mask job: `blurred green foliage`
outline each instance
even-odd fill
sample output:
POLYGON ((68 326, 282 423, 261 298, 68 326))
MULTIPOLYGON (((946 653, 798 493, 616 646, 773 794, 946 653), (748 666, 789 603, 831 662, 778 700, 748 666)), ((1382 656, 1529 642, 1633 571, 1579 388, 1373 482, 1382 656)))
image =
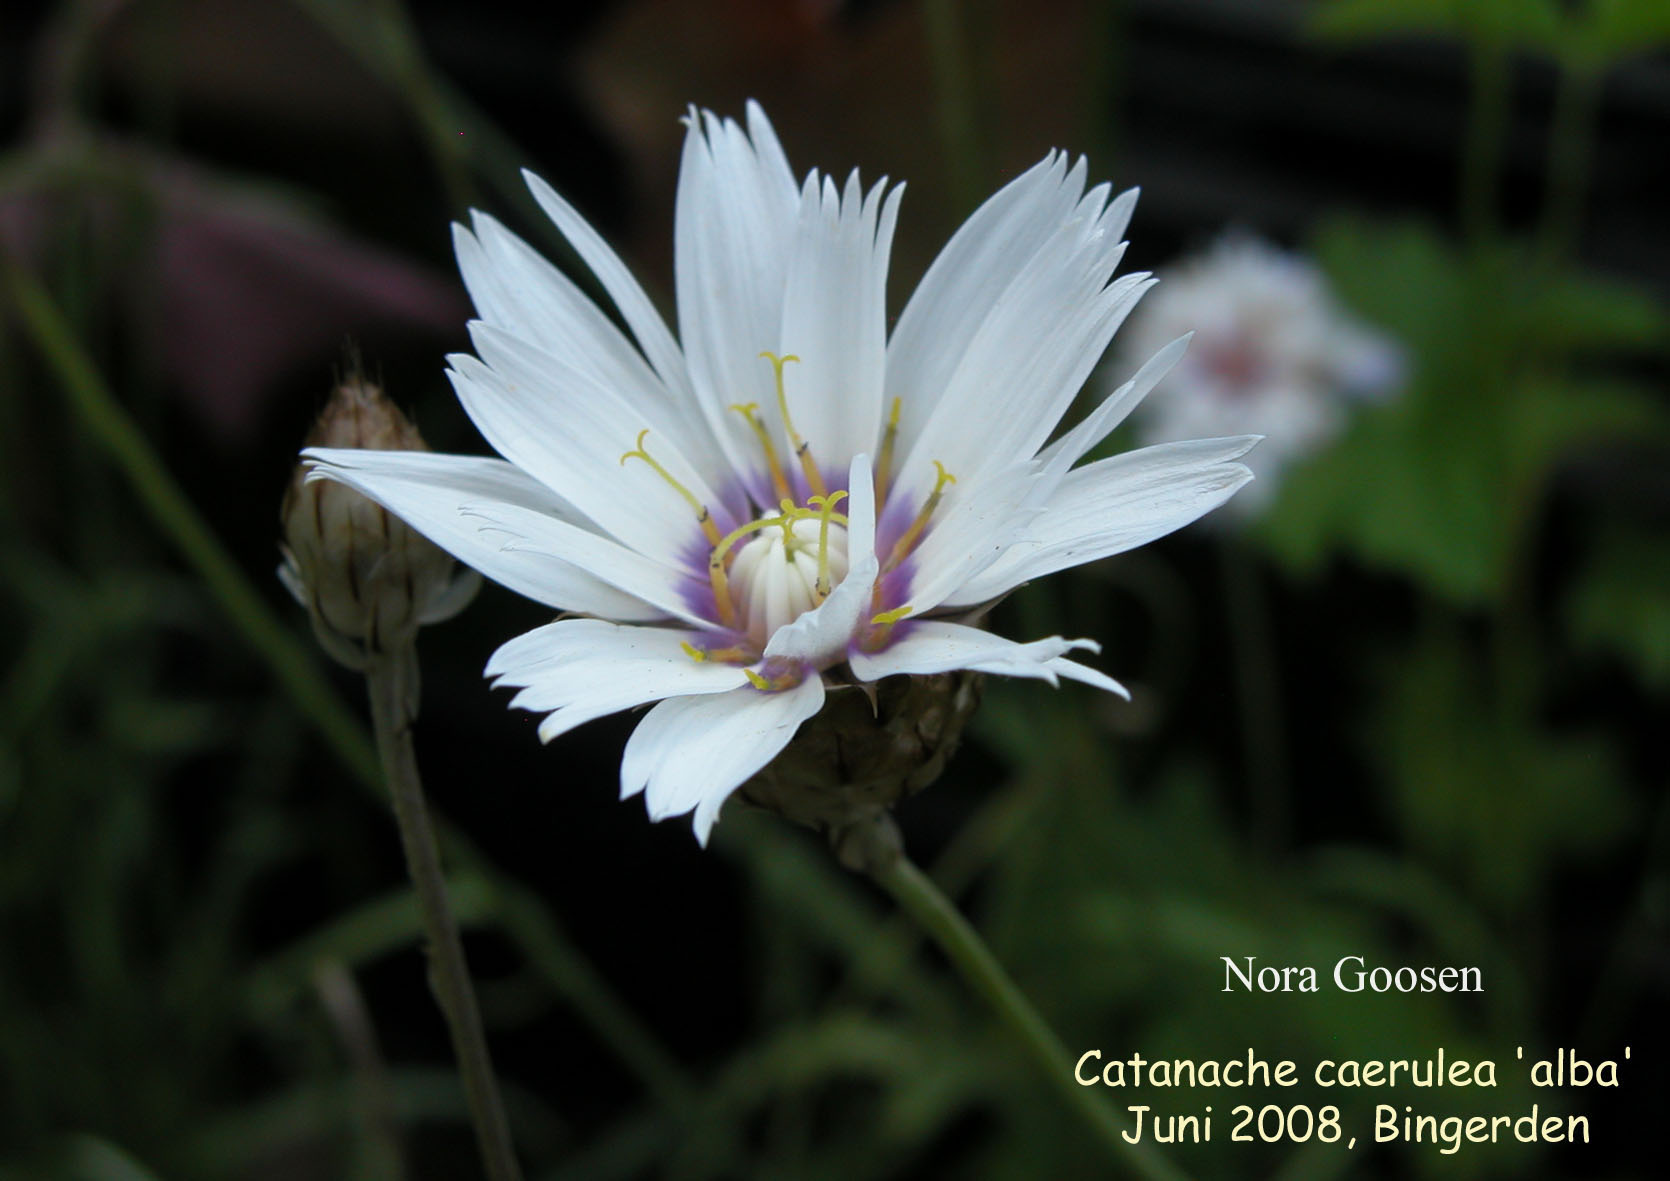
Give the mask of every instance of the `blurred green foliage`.
POLYGON ((1555 0, 1319 0, 1310 19, 1311 33, 1323 39, 1347 42, 1416 35, 1441 36, 1549 53, 1571 68, 1602 71, 1631 56, 1656 51, 1670 41, 1670 10, 1656 0, 1578 0, 1569 4, 1555 0))
POLYGON ((1549 481, 1562 460, 1594 444, 1641 438, 1670 439, 1670 423, 1657 392, 1593 364, 1612 352, 1670 354, 1670 312, 1646 293, 1572 271, 1546 278, 1518 243, 1466 254, 1422 224, 1375 225, 1344 220, 1323 228, 1315 242, 1316 255, 1350 305, 1405 343, 1414 364, 1402 396, 1359 413, 1343 440, 1286 480, 1278 506, 1264 524, 1263 540, 1292 569, 1312 572, 1328 556, 1346 552, 1369 565, 1406 576, 1461 606, 1484 607, 1507 595, 1549 481))
POLYGON ((1596 538, 1593 551, 1566 604, 1565 618, 1574 642, 1590 650, 1605 652, 1629 664, 1657 694, 1670 688, 1670 596, 1664 592, 1670 585, 1670 540, 1661 533, 1612 522, 1596 538))

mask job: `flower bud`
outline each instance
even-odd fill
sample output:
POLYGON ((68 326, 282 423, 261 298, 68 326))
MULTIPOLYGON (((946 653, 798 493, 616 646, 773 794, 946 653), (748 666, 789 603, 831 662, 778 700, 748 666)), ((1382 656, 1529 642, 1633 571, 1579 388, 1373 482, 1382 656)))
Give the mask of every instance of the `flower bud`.
MULTIPOLYGON (((469 603, 481 581, 473 570, 456 568, 453 558, 374 502, 341 483, 309 478, 306 468, 297 465, 281 506, 283 560, 278 572, 281 581, 309 612, 317 638, 335 660, 361 671, 371 657, 408 648, 420 626, 449 618, 469 603)), ((338 385, 305 442, 307 446, 388 450, 428 450, 417 430, 375 384, 353 375, 338 385)))
POLYGON ((870 686, 832 686, 822 710, 802 726, 787 748, 739 790, 744 799, 790 820, 826 832, 840 859, 851 869, 874 872, 899 852, 897 832, 888 813, 894 804, 935 782, 959 743, 965 723, 980 703, 983 675, 965 670, 937 675, 888 677, 870 686))

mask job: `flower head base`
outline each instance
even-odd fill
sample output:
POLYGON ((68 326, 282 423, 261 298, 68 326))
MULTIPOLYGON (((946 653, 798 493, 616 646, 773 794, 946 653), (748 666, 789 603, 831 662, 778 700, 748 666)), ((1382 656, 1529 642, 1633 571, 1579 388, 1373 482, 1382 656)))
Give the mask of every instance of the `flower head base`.
POLYGON ((796 822, 828 833, 838 853, 850 869, 871 870, 891 851, 891 806, 935 782, 960 743, 964 726, 979 704, 984 678, 980 673, 961 670, 934 675, 889 677, 873 687, 839 686, 830 690, 823 709, 803 726, 782 753, 738 790, 741 797, 796 822))
POLYGON ((1339 303, 1313 261, 1242 233, 1223 234, 1207 251, 1182 261, 1167 274, 1167 282, 1132 318, 1118 351, 1127 362, 1141 357, 1183 331, 1195 332, 1191 348, 1172 376, 1167 397, 1146 403, 1137 419, 1144 439, 1171 439, 1198 434, 1256 432, 1267 438, 1249 461, 1261 480, 1235 507, 1245 515, 1269 503, 1284 465, 1326 444, 1342 428, 1350 400, 1385 395, 1403 379, 1402 351, 1390 340, 1358 322, 1339 303))
MULTIPOLYGON (((609 293, 626 333, 522 241, 484 213, 454 234, 461 267, 481 319, 470 326, 477 355, 454 355, 450 375, 464 407, 503 459, 310 451, 317 473, 363 490, 487 576, 561 611, 577 613, 507 642, 490 661, 487 674, 520 691, 511 704, 546 714, 539 733, 546 741, 596 716, 655 702, 626 745, 622 794, 644 793, 652 818, 692 813, 703 841, 727 796, 750 779, 749 794, 821 825, 838 824, 814 805, 783 803, 781 773, 754 779, 825 706, 825 683, 866 687, 899 676, 963 685, 963 672, 1078 680, 1122 694, 1116 682, 1068 657, 1090 640, 1007 641, 965 622, 984 605, 1031 578, 1129 549, 1188 523, 1225 500, 1251 476, 1237 460, 1256 441, 1249 437, 1171 444, 1079 466, 1079 462, 1179 360, 1186 341, 1168 344, 1069 432, 1049 439, 1121 322, 1152 282, 1143 274, 1114 278, 1136 194, 1085 187, 1085 165, 1054 153, 991 198, 948 243, 888 335, 884 292, 901 189, 812 175, 797 184, 765 114, 751 103, 746 126, 692 111, 681 173, 675 232, 679 334, 676 340, 616 255, 561 197, 530 174, 533 194, 609 293)), ((959 718, 909 769, 881 775, 895 793, 917 787, 962 726, 959 718)), ((875 700, 927 710, 919 693, 885 688, 875 700)), ((818 723, 796 753, 830 744, 818 723)))

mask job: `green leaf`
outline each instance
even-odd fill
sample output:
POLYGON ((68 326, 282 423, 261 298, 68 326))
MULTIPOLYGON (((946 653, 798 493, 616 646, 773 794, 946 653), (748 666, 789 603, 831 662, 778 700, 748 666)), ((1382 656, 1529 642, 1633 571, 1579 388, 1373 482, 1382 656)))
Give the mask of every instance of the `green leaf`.
POLYGON ((1628 804, 1617 787, 1622 778, 1613 747, 1600 735, 1549 733, 1528 716, 1492 708, 1503 686, 1485 684, 1467 645, 1448 635, 1432 638, 1400 660, 1374 738, 1392 778, 1391 804, 1409 845, 1465 884, 1467 894, 1501 914, 1512 914, 1532 899, 1560 859, 1602 847, 1628 819, 1628 804))
POLYGON ((1670 308, 1644 288, 1606 277, 1566 272, 1535 287, 1526 310, 1525 332, 1555 354, 1609 349, 1670 351, 1670 308))
POLYGON ((1347 42, 1414 35, 1444 35, 1499 44, 1548 46, 1555 42, 1562 22, 1560 12, 1553 0, 1331 0, 1313 10, 1307 25, 1309 32, 1322 38, 1347 42))
POLYGON ((68 1140, 64 1150, 60 1176, 67 1181, 158 1181, 158 1175, 110 1141, 91 1135, 75 1135, 68 1140))
POLYGON ((1346 304, 1402 341, 1412 359, 1410 381, 1400 397, 1360 412, 1339 441, 1290 471, 1257 534, 1279 560, 1298 573, 1312 572, 1335 554, 1346 554, 1374 568, 1408 576, 1449 601, 1476 607, 1500 595, 1524 531, 1558 459, 1574 448, 1619 436, 1670 431, 1656 400, 1625 383, 1567 374, 1574 353, 1656 343, 1664 338, 1667 317, 1658 303, 1621 285, 1578 275, 1539 285, 1523 281, 1530 268, 1513 248, 1462 258, 1423 225, 1373 226, 1341 222, 1319 234, 1315 252, 1346 304))
POLYGON ((1617 525, 1602 534, 1565 606, 1565 619, 1574 641, 1585 650, 1617 656, 1632 666, 1646 685, 1658 690, 1670 689, 1670 587, 1670 546, 1665 538, 1617 525))
POLYGON ((1562 48, 1565 59, 1577 68, 1603 69, 1633 55, 1650 52, 1670 45, 1670 5, 1661 0, 1589 0, 1571 20, 1569 37, 1562 48))

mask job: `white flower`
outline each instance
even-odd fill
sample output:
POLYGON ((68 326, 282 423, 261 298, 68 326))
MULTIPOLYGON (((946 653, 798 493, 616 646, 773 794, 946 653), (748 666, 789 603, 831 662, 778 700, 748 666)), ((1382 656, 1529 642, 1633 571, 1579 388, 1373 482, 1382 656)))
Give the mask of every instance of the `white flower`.
POLYGON ((1116 351, 1124 362, 1144 356, 1184 330, 1196 333, 1188 354, 1173 372, 1164 398, 1146 404, 1135 420, 1145 441, 1185 438, 1201 434, 1258 433, 1266 439, 1248 461, 1259 482, 1235 503, 1242 515, 1261 509, 1275 492, 1284 465, 1327 443, 1343 427, 1348 399, 1381 395, 1402 381, 1402 352, 1389 340, 1360 323, 1340 306, 1321 271, 1308 259, 1242 233, 1226 233, 1208 249, 1165 271, 1165 283, 1132 318, 1116 351))
POLYGON ((547 741, 588 720, 656 701, 626 745, 621 794, 644 793, 652 819, 691 812, 703 843, 727 795, 776 756, 824 702, 826 670, 861 681, 962 669, 1122 688, 1066 654, 1098 645, 1056 637, 1020 644, 954 620, 1035 577, 1132 548, 1194 521, 1252 477, 1238 462, 1254 438, 1172 443, 1074 467, 1180 358, 1187 340, 1173 341, 1053 444, 1051 434, 1150 278, 1114 275, 1136 194, 1085 187, 1085 165, 1055 152, 990 198, 946 245, 888 335, 883 293, 901 189, 812 175, 798 185, 765 113, 750 103, 746 126, 692 111, 682 160, 675 225, 678 340, 615 253, 549 185, 527 174, 533 194, 609 294, 626 333, 535 251, 485 213, 454 232, 462 273, 482 319, 470 325, 478 356, 453 355, 450 376, 465 409, 502 458, 313 449, 317 472, 365 492, 480 572, 555 609, 576 613, 509 641, 490 660, 486 674, 521 690, 511 705, 547 713, 538 733, 547 741))

